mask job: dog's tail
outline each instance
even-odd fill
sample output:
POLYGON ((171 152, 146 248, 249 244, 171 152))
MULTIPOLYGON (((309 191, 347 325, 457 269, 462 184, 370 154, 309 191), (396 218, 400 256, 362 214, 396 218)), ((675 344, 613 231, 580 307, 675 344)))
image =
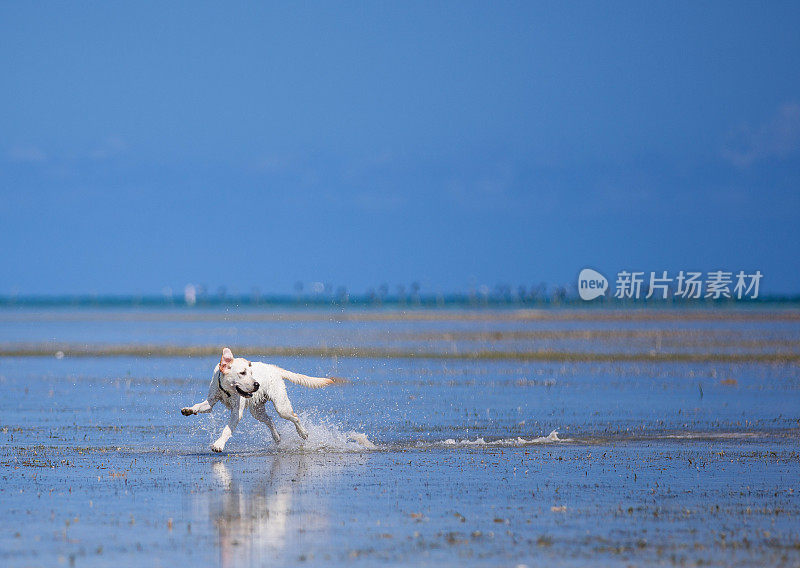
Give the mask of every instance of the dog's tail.
POLYGON ((281 377, 294 383, 309 388, 321 388, 337 382, 335 379, 329 378, 313 377, 293 372, 283 369, 279 369, 281 377))

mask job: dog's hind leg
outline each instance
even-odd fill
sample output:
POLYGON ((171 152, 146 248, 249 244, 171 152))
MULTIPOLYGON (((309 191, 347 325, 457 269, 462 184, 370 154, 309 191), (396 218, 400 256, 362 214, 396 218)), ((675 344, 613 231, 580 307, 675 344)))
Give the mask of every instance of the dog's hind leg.
POLYGON ((303 439, 308 439, 308 433, 305 428, 301 425, 298 417, 294 412, 291 404, 287 396, 285 395, 277 400, 272 401, 279 416, 294 423, 299 436, 303 439))
POLYGON ((281 439, 279 434, 271 418, 267 413, 263 404, 258 404, 250 407, 250 411, 253 417, 259 421, 265 423, 269 428, 273 438, 276 443, 280 443, 281 439))

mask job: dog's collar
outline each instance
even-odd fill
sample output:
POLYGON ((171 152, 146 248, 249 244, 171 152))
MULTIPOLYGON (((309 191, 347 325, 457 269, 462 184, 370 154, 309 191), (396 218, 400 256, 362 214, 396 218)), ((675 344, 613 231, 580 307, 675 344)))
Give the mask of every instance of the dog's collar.
POLYGON ((219 373, 218 376, 218 385, 219 389, 229 397, 233 396, 233 394, 226 391, 223 387, 221 381, 221 373, 219 373))

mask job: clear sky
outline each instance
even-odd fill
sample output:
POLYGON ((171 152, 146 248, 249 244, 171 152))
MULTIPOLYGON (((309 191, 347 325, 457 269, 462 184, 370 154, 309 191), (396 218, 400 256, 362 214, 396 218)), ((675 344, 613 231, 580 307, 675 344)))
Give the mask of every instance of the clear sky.
POLYGON ((458 2, 230 3, 79 3, 3 2, 0 7, 0 177, 3 267, 0 294, 155 293, 191 282, 245 292, 255 285, 265 292, 291 293, 295 282, 323 281, 355 291, 420 281, 423 292, 462 291, 479 284, 571 283, 585 265, 612 275, 619 270, 762 270, 765 292, 800 293, 800 2, 668 2, 458 2))

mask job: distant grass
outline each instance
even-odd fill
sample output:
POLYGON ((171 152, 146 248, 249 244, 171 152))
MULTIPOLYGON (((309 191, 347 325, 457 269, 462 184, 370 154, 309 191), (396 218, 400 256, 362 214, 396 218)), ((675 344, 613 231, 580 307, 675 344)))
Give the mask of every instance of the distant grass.
MULTIPOLYGON (((599 352, 536 350, 476 350, 456 352, 374 348, 302 347, 251 347, 237 347, 237 352, 245 354, 249 358, 264 357, 366 358, 375 359, 429 359, 452 360, 507 360, 557 362, 714 362, 740 363, 800 363, 800 353, 794 352, 762 353, 712 353, 628 352, 599 352)), ((64 357, 219 357, 220 346, 106 345, 59 345, 55 344, 11 345, 0 345, 0 357, 53 357, 58 352, 63 353, 64 357)))

